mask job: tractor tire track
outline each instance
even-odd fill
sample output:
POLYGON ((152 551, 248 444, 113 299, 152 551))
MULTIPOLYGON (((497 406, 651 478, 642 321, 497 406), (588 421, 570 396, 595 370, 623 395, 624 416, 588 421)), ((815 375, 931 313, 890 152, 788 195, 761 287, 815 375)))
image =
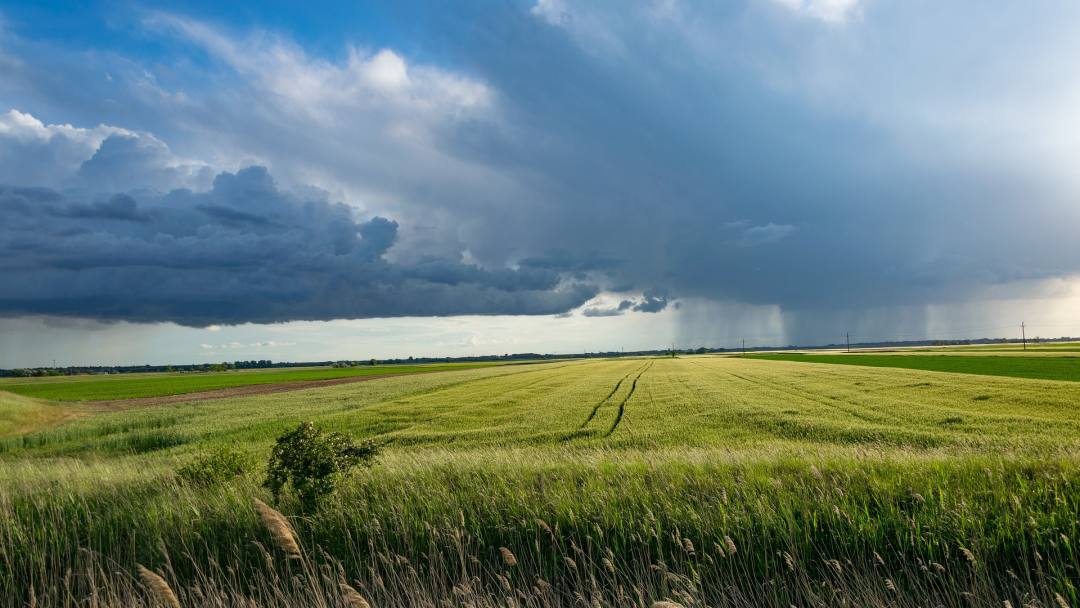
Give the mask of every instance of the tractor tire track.
POLYGON ((632 375, 646 366, 647 364, 642 366, 642 368, 638 368, 629 372, 621 379, 617 383, 611 391, 601 400, 595 405, 586 419, 579 425, 578 429, 581 430, 585 428, 595 417, 599 410, 619 389, 623 383, 632 375))
POLYGON ((612 435, 619 425, 624 415, 625 409, 625 405, 633 395, 636 389, 638 381, 642 376, 654 364, 650 361, 647 366, 639 372, 632 382, 630 391, 628 393, 619 404, 617 415, 612 425, 603 437, 608 437, 612 435))

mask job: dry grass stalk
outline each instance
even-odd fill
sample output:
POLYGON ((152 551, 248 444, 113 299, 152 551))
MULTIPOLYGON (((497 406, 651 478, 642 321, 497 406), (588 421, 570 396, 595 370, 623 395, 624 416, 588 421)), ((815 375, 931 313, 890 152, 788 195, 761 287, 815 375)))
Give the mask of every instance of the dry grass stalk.
POLYGON ((792 555, 786 551, 783 551, 783 557, 784 561, 789 570, 793 572, 795 571, 795 561, 792 555))
POLYGON ((285 553, 291 558, 300 558, 301 551, 290 526, 285 516, 255 497, 254 503, 261 520, 270 532, 275 543, 281 551, 285 553))
POLYGON ((961 552, 965 558, 973 567, 977 565, 977 561, 974 555, 968 548, 961 546, 960 549, 961 552))
POLYGON ((683 608, 682 605, 672 601, 664 600, 662 601, 657 601, 652 604, 650 608, 683 608))
POLYGON ((159 575, 141 565, 137 565, 137 571, 145 587, 158 602, 170 608, 180 608, 180 604, 178 598, 165 580, 159 575))
POLYGON ((875 551, 873 551, 873 556, 875 560, 876 563, 880 566, 885 566, 885 563, 883 559, 879 553, 875 551))
POLYGON ((501 555, 503 561, 505 565, 509 567, 513 567, 517 565, 517 560, 515 556, 508 548, 504 547, 500 547, 499 551, 501 555))
POLYGON ((342 594, 342 598, 345 604, 351 608, 371 608, 370 603, 354 588, 346 582, 343 581, 339 583, 339 588, 342 594))
POLYGON ((730 536, 724 535, 724 541, 727 551, 728 555, 733 555, 737 552, 737 548, 730 536))

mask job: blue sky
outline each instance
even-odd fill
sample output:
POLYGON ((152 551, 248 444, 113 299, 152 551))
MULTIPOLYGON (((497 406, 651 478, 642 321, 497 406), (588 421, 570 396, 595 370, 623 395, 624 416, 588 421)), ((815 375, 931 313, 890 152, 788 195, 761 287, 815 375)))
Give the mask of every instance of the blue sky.
POLYGON ((1078 147, 1080 6, 1052 1, 1035 10, 1013 3, 829 0, 592 2, 530 0, 449 5, 419 2, 322 5, 319 10, 282 3, 187 4, 181 9, 161 3, 9 4, 0 8, 0 209, 9 220, 0 229, 0 366, 253 358, 294 359, 652 348, 675 342, 684 346, 839 342, 846 331, 863 340, 1012 335, 1022 319, 1044 336, 1078 335, 1080 184, 1073 167, 1078 147))

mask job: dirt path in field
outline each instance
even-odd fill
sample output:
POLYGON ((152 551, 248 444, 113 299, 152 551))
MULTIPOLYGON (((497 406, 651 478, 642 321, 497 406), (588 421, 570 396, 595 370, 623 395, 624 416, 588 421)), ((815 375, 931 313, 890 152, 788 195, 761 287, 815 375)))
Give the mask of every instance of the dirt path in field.
POLYGON ((110 411, 139 407, 224 399, 228 398, 252 396, 286 392, 382 379, 386 378, 406 376, 432 372, 412 372, 410 373, 384 374, 317 380, 284 382, 231 387, 206 391, 151 397, 89 401, 78 402, 83 406, 91 410, 110 411))
POLYGON ((603 437, 610 437, 616 430, 624 416, 626 404, 636 391, 638 381, 645 372, 652 367, 653 362, 650 362, 645 368, 639 372, 632 382, 630 390, 618 405, 618 410, 617 415, 611 427, 603 437))
POLYGON ((636 371, 645 367, 643 364, 642 368, 638 368, 628 373, 621 379, 617 383, 611 391, 611 392, 596 404, 586 419, 579 425, 579 429, 583 429, 594 419, 600 408, 602 406, 618 391, 623 382, 624 382, 636 371))

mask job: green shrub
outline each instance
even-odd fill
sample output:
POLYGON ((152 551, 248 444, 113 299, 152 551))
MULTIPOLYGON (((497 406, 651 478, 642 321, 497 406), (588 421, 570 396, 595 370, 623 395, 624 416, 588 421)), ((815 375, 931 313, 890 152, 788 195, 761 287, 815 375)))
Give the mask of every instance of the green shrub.
POLYGON ((263 485, 273 492, 275 500, 279 500, 283 489, 289 484, 305 511, 313 511, 322 498, 332 492, 343 475, 360 463, 368 464, 378 452, 375 445, 369 441, 357 444, 344 434, 322 431, 309 422, 299 424, 297 428, 278 437, 269 460, 267 478, 263 485))
POLYGON ((177 474, 183 480, 190 483, 200 485, 211 485, 229 480, 244 475, 251 467, 251 459, 243 453, 230 448, 218 448, 198 456, 178 469, 177 474))

